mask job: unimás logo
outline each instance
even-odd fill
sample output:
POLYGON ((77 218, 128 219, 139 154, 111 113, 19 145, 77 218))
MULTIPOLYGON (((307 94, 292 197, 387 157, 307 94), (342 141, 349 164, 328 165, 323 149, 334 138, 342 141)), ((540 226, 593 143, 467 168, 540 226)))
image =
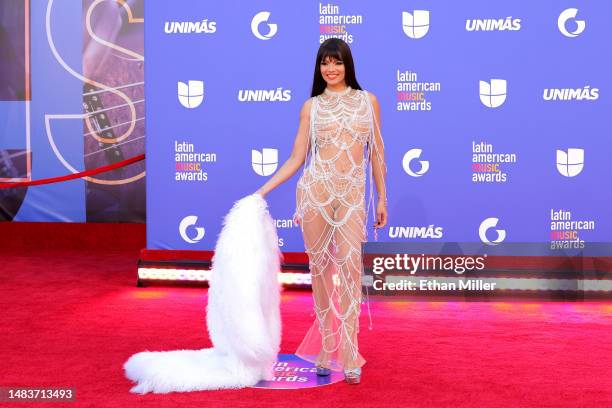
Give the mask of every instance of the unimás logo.
POLYGON ((517 31, 521 29, 521 19, 509 17, 504 18, 506 19, 470 19, 466 20, 466 31, 517 31))
POLYGON ((488 245, 496 245, 500 243, 505 240, 506 236, 506 231, 502 229, 495 229, 497 236, 494 240, 489 240, 487 237, 487 232, 491 229, 496 227, 500 219, 494 217, 490 217, 483 220, 479 227, 479 234, 480 240, 484 243, 488 245))
POLYGON ((204 96, 204 85, 203 81, 195 80, 189 80, 187 84, 183 82, 179 81, 178 84, 178 97, 180 104, 186 108, 192 109, 198 107, 202 103, 204 96))
POLYGON ((257 90, 243 89, 239 90, 238 95, 238 100, 241 102, 287 102, 291 100, 291 90, 285 89, 284 91, 282 87, 276 89, 266 90, 257 90))
POLYGON ((588 101, 596 101, 599 97, 599 88, 591 88, 591 86, 584 86, 586 87, 573 89, 571 88, 546 88, 543 92, 543 99, 547 101, 570 101, 574 100, 581 101, 585 100, 588 101))
POLYGON ((402 20, 403 30, 406 35, 410 38, 419 39, 423 37, 428 33, 430 24, 429 10, 414 10, 412 13, 408 12, 402 12, 402 20))
POLYGON ((192 22, 184 21, 166 21, 164 26, 164 30, 166 34, 190 34, 194 33, 201 34, 211 34, 216 32, 216 21, 209 21, 208 19, 204 19, 204 20, 192 22))
POLYGON ((583 169, 584 165, 584 149, 578 148, 569 148, 567 151, 559 150, 556 151, 556 161, 557 169, 562 176, 569 177, 574 177, 581 173, 583 169))
POLYGON ((251 28, 253 35, 257 38, 261 40, 268 40, 276 34, 278 29, 277 24, 273 24, 267 23, 268 29, 267 34, 262 34, 259 27, 261 23, 267 22, 270 17, 271 12, 265 11, 261 11, 254 16, 251 22, 251 28))
POLYGON ((195 227, 197 221, 198 217, 194 215, 189 215, 182 219, 179 225, 179 232, 182 239, 188 243, 192 244, 197 243, 202 240, 205 234, 205 230, 204 227, 195 227), (196 233, 196 237, 190 238, 188 231, 189 227, 194 227, 196 233))
POLYGON ((576 37, 582 33, 585 30, 586 24, 584 20, 575 20, 579 9, 573 8, 569 8, 563 11, 562 11, 558 18, 558 28, 563 35, 570 38, 576 37), (575 25, 575 29, 573 31, 569 31, 567 27, 569 20, 572 20, 575 25))
POLYGON ((500 106, 505 102, 507 94, 507 81, 503 79, 492 79, 488 82, 481 80, 479 82, 479 89, 480 99, 482 103, 486 106, 490 108, 496 108, 500 106))
POLYGON ((420 238, 424 239, 431 238, 439 239, 443 237, 443 227, 431 225, 427 226, 390 226, 388 234, 389 234, 389 238, 420 238))
POLYGON ((422 149, 414 148, 405 153, 402 161, 402 165, 405 172, 409 175, 413 177, 420 177, 424 175, 429 169, 429 161, 423 160, 419 161, 420 165, 420 169, 417 171, 413 171, 411 164, 412 162, 420 157, 422 153, 422 149))
POLYGON ((252 168, 258 175, 263 176, 268 176, 274 173, 277 168, 278 164, 278 150, 271 148, 263 148, 262 151, 252 149, 252 168))

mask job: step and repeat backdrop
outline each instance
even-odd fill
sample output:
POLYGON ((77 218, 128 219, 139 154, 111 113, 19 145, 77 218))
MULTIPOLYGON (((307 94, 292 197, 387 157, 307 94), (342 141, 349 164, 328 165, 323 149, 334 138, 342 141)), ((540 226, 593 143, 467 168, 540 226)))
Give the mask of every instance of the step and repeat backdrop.
MULTIPOLYGON (((147 2, 145 10, 147 153, 147 213, 148 247, 152 249, 213 249, 225 215, 235 201, 259 188, 289 157, 297 130, 300 107, 309 97, 319 43, 330 37, 342 37, 352 48, 359 84, 379 98, 388 168, 389 224, 379 232, 379 241, 417 241, 498 243, 505 242, 545 243, 552 249, 582 248, 587 242, 608 242, 612 231, 611 146, 611 118, 612 26, 612 3, 601 1, 390 1, 210 2, 179 0, 171 2, 147 2)), ((281 251, 304 251, 301 230, 292 223, 298 174, 268 195, 271 214, 276 221, 281 251)), ((369 240, 373 239, 370 216, 369 240)))

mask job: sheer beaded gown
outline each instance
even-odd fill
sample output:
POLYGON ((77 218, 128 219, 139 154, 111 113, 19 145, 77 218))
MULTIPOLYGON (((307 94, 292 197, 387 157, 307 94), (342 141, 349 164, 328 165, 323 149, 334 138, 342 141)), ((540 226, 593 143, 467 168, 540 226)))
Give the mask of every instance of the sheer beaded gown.
POLYGON ((334 370, 358 368, 365 364, 365 360, 359 352, 358 341, 360 307, 362 298, 361 283, 362 268, 361 255, 361 244, 366 238, 367 211, 365 207, 366 177, 369 169, 370 181, 368 208, 372 201, 372 162, 384 166, 383 160, 373 160, 382 150, 382 139, 375 136, 375 127, 380 133, 367 92, 349 88, 337 93, 326 89, 324 93, 312 99, 308 155, 296 191, 296 218, 300 222, 311 273, 314 307, 316 318, 296 352, 301 358, 334 370))

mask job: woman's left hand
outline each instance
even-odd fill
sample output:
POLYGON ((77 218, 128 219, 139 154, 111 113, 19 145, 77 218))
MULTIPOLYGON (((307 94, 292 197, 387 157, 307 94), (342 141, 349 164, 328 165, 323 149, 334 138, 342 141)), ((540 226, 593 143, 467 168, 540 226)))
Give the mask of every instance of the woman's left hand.
POLYGON ((386 202, 383 200, 379 200, 377 206, 376 216, 377 216, 376 222, 374 226, 376 228, 382 228, 386 225, 388 216, 386 202))

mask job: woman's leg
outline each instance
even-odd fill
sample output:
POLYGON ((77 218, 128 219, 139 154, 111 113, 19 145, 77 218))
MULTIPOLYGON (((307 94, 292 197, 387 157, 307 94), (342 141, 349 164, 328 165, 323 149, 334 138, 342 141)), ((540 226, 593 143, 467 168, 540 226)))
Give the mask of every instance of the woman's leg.
POLYGON ((361 245, 364 239, 364 231, 365 213, 361 207, 354 207, 343 205, 336 210, 334 218, 339 224, 334 230, 334 240, 337 246, 338 281, 337 296, 339 308, 340 329, 339 350, 338 354, 339 362, 344 369, 351 369, 360 367, 366 362, 359 353, 358 344, 359 320, 362 293, 361 282, 362 267, 361 252, 361 245))
POLYGON ((322 207, 308 210, 301 221, 305 246, 308 255, 311 275, 314 306, 317 322, 317 328, 320 335, 316 336, 310 331, 298 349, 298 354, 317 355, 316 364, 326 367, 330 367, 329 360, 334 359, 337 348, 338 338, 335 310, 333 303, 333 277, 336 272, 336 265, 333 250, 333 228, 325 218, 333 215, 331 208, 322 207))

